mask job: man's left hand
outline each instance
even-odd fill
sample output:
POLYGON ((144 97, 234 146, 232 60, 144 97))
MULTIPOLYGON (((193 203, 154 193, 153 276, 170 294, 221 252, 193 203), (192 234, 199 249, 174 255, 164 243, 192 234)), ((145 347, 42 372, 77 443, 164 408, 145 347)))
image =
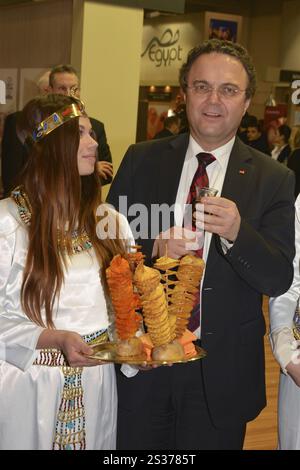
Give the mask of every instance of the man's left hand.
POLYGON ((208 232, 217 234, 221 237, 229 241, 234 242, 238 235, 240 229, 241 219, 239 212, 235 203, 232 201, 222 197, 205 197, 201 198, 201 204, 196 205, 196 224, 198 228, 201 228, 208 232))

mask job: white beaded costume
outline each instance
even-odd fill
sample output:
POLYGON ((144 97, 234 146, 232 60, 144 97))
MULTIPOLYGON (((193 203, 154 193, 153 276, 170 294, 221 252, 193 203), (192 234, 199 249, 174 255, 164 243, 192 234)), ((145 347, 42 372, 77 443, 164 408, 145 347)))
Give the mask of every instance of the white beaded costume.
MULTIPOLYGON (((74 431, 75 440, 84 437, 85 449, 115 449, 117 402, 114 367, 110 364, 83 368, 78 371, 73 369, 64 374, 64 367, 44 365, 34 365, 35 360, 45 363, 49 358, 41 357, 36 345, 43 328, 30 321, 22 310, 20 302, 20 292, 27 253, 28 240, 26 227, 19 217, 17 206, 11 198, 0 201, 0 404, 0 449, 51 449, 59 431, 64 427, 74 431), (64 408, 75 400, 82 404, 65 413, 64 408), (73 387, 73 396, 69 395, 66 387, 73 387), (62 406, 64 411, 58 416, 58 411, 62 406), (61 399, 64 391, 66 400, 61 399)), ((53 317, 56 329, 75 331, 82 336, 106 330, 109 324, 106 302, 99 275, 99 266, 93 248, 70 257, 58 302, 56 299, 53 317)), ((129 227, 124 218, 120 216, 122 228, 129 236, 129 227)), ((80 448, 79 444, 73 446, 65 442, 65 448, 80 448)))

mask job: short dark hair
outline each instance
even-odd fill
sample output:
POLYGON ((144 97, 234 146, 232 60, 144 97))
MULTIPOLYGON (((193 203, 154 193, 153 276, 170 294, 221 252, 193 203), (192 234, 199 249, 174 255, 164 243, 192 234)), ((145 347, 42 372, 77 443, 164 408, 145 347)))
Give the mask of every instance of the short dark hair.
POLYGON ((259 125, 258 120, 256 116, 247 114, 249 115, 244 119, 244 122, 242 118, 242 122, 246 125, 243 127, 257 127, 258 129, 259 125))
POLYGON ((76 70, 72 65, 66 64, 61 64, 52 68, 49 77, 49 84, 53 89, 54 83, 54 77, 56 74, 63 73, 67 73, 76 75, 77 78, 78 76, 78 74, 76 70))
POLYGON ((278 127, 279 135, 283 136, 284 138, 285 143, 288 143, 289 140, 291 135, 291 128, 289 126, 285 125, 282 125, 278 127))
POLYGON ((186 63, 183 64, 180 70, 179 77, 180 85, 183 91, 186 91, 188 74, 193 64, 198 57, 204 54, 218 53, 231 56, 238 60, 243 66, 247 74, 249 82, 246 91, 246 98, 248 99, 252 97, 256 90, 256 71, 252 60, 247 50, 242 46, 240 44, 229 41, 216 39, 210 39, 195 47, 189 52, 186 63))

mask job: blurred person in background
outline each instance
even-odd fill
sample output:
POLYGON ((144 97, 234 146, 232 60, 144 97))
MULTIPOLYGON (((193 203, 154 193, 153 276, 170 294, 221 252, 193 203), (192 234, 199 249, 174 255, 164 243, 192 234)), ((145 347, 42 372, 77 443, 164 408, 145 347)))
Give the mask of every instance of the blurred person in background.
MULTIPOLYGON (((112 180, 113 174, 112 158, 105 131, 104 124, 100 121, 94 118, 90 118, 91 123, 95 136, 95 138, 98 143, 98 154, 96 166, 101 178, 101 185, 109 184, 112 180)), ((65 64, 56 66, 52 69, 49 78, 49 82, 50 92, 67 95, 73 95, 78 98, 80 98, 80 87, 79 78, 76 70, 70 65, 63 65, 65 64)))
POLYGON ((295 135, 294 139, 294 143, 293 147, 294 149, 290 155, 287 162, 287 167, 294 171, 296 180, 295 191, 295 198, 298 198, 297 197, 300 192, 300 130, 299 128, 295 135))
MULTIPOLYGON (((2 180, 4 195, 8 196, 11 190, 14 186, 18 175, 23 167, 26 156, 26 150, 17 137, 16 129, 16 125, 19 112, 9 115, 6 119, 2 143, 2 151, 1 155, 2 161, 2 180)), ((80 97, 80 90, 79 79, 76 70, 70 65, 58 65, 50 70, 40 78, 37 84, 39 87, 39 92, 42 96, 47 93, 54 93, 66 95, 73 95, 78 98, 80 97)), ((91 117, 91 122, 98 146, 98 156, 97 169, 100 175, 102 185, 110 183, 113 175, 112 159, 110 149, 107 140, 103 123, 91 117)))
POLYGON ((238 130, 237 135, 245 144, 248 144, 247 129, 248 129, 249 119, 250 119, 254 116, 250 116, 248 112, 246 111, 245 115, 243 116, 238 130))
MULTIPOLYGON (((5 119, 3 133, 1 148, 1 176, 4 196, 8 196, 14 185, 14 181, 24 164, 26 156, 26 150, 18 138, 16 130, 17 120, 21 112, 17 111, 8 115, 5 119)), ((36 84, 38 88, 38 93, 41 95, 46 95, 49 91, 49 80, 50 70, 48 70, 39 78, 36 84)))
POLYGON ((154 136, 154 139, 158 139, 166 137, 169 137, 178 134, 180 127, 180 120, 178 116, 176 115, 172 115, 174 116, 169 116, 164 119, 164 128, 154 136))
POLYGON ((289 144, 289 140, 291 135, 291 128, 284 124, 278 127, 275 142, 275 146, 273 150, 272 151, 272 158, 276 160, 281 163, 287 164, 288 159, 291 153, 291 148, 289 144))
POLYGON ((256 117, 252 116, 248 123, 247 133, 248 145, 255 149, 260 151, 261 152, 270 156, 271 155, 266 135, 261 129, 260 125, 256 117))

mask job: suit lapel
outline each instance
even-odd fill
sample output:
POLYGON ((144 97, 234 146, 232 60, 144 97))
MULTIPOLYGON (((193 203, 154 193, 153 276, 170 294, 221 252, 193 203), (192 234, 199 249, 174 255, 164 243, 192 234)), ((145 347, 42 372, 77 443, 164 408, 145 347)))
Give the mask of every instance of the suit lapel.
MULTIPOLYGON (((246 145, 236 138, 229 160, 223 186, 221 196, 234 202, 237 206, 241 217, 244 217, 247 213, 247 209, 249 202, 249 200, 253 194, 255 168, 251 154, 246 145)), ((207 262, 210 271, 214 264, 218 259, 219 255, 216 245, 218 243, 217 236, 213 236, 211 242, 207 262)))
POLYGON ((252 157, 246 145, 245 145, 237 138, 233 147, 229 160, 222 191, 222 197, 229 199, 235 202, 241 215, 245 213, 248 204, 248 200, 252 193, 252 188, 254 180, 253 175, 254 177, 255 168, 253 164, 252 157))

